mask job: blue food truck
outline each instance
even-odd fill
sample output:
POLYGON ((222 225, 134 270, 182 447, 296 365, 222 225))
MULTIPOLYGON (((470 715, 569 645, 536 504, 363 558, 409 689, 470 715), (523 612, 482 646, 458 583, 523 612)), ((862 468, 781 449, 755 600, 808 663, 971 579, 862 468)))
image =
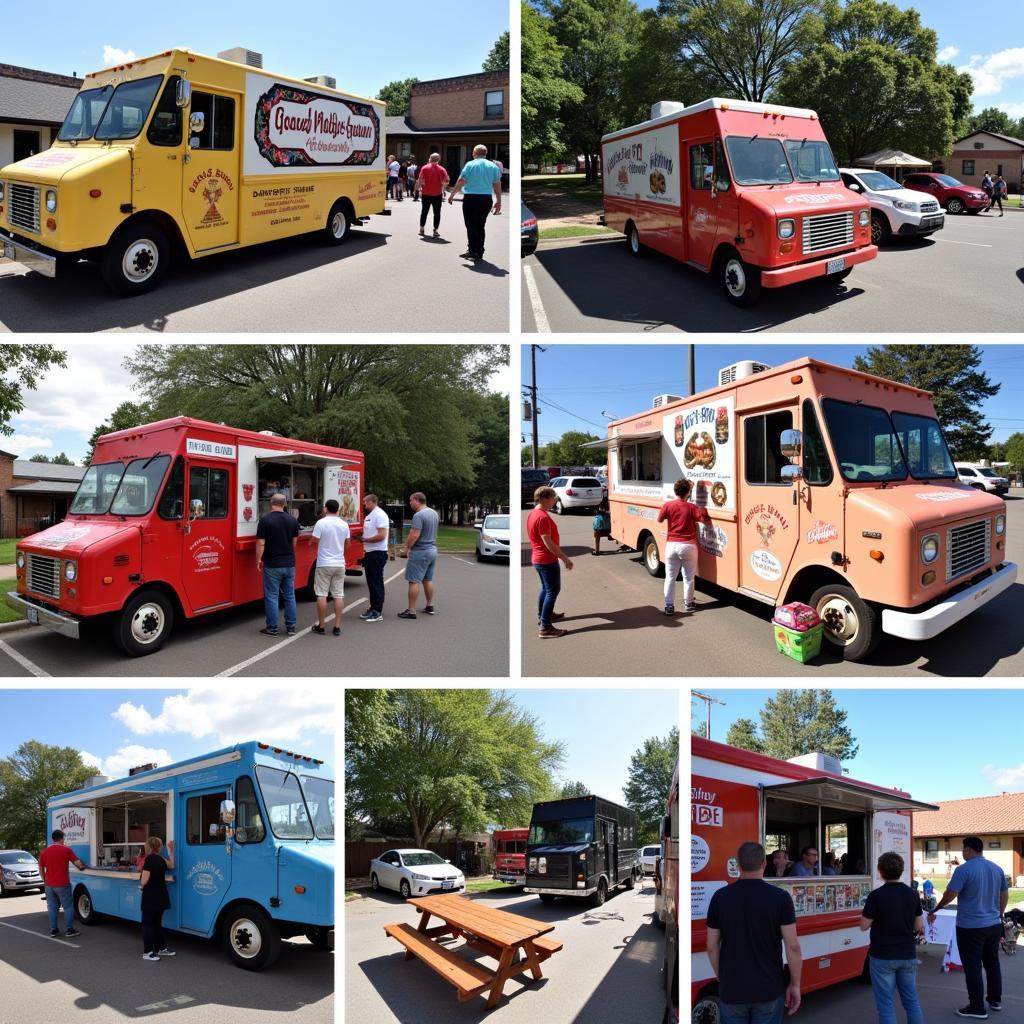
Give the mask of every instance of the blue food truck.
POLYGON ((265 970, 279 957, 282 939, 304 935, 319 949, 334 949, 334 781, 325 761, 261 742, 247 742, 167 766, 146 765, 132 770, 126 779, 92 778, 86 788, 49 799, 47 834, 58 828, 87 869, 71 871, 75 915, 83 925, 92 925, 104 916, 140 921, 140 855, 149 836, 175 841, 174 868, 166 874, 172 907, 164 914, 163 927, 220 941, 234 964, 248 970, 265 970))

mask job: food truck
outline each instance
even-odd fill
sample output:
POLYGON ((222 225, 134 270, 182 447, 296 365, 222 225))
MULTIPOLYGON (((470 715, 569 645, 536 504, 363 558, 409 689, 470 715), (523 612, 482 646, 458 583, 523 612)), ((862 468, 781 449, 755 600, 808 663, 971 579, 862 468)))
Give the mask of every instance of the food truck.
POLYGON ((653 105, 650 120, 602 137, 604 223, 626 235, 631 254, 641 256, 648 247, 717 277, 729 302, 743 306, 754 304, 762 290, 826 276, 842 281, 856 265, 875 258, 878 249, 871 241, 871 211, 868 202, 845 187, 817 116, 813 110, 714 97, 690 106, 664 100, 653 105))
POLYGON ((174 255, 193 259, 318 230, 329 245, 344 242, 352 225, 385 210, 384 103, 239 63, 175 48, 87 75, 50 149, 0 169, 0 255, 52 278, 60 266, 84 257, 98 260, 105 283, 118 294, 133 295, 154 287, 174 255))
POLYGON ((845 777, 838 759, 817 753, 784 761, 695 737, 691 738, 691 972, 692 1024, 719 1024, 717 984, 707 953, 707 909, 713 893, 740 876, 736 853, 742 842, 755 841, 765 846, 769 858, 776 849, 784 849, 798 862, 802 848, 813 846, 819 853, 819 863, 835 860, 837 874, 765 879, 788 891, 794 902, 803 961, 801 990, 805 993, 866 974, 870 933, 861 931, 858 924, 867 895, 883 881, 876 871, 879 854, 895 851, 905 859, 904 882, 909 884, 912 861, 912 811, 937 809, 903 792, 845 777))
POLYGON ((321 759, 260 742, 246 742, 166 766, 144 765, 118 781, 94 776, 83 789, 49 798, 47 808, 47 833, 61 828, 67 844, 87 867, 70 871, 75 917, 86 926, 108 917, 140 922, 140 856, 150 836, 174 841, 174 867, 166 873, 171 906, 164 914, 163 927, 199 937, 219 939, 232 962, 246 970, 263 970, 275 962, 283 939, 304 935, 318 948, 334 948, 334 780, 329 766, 321 759))
POLYGON ((679 858, 680 818, 679 782, 679 762, 677 757, 672 777, 666 811, 660 826, 661 851, 655 876, 655 913, 657 924, 665 930, 663 969, 667 1008, 665 1021, 679 1021, 679 910, 680 888, 679 858))
POLYGON ((847 661, 867 658, 884 633, 915 640, 928 640, 983 607, 1015 582, 1018 567, 1006 558, 1006 509, 1002 499, 960 483, 927 391, 806 357, 774 368, 750 360, 719 371, 719 386, 693 396, 659 395, 649 410, 610 423, 608 440, 594 443, 608 448, 611 533, 616 540, 643 553, 642 562, 653 576, 663 576, 666 524, 656 522, 661 504, 674 497, 673 482, 684 476, 695 485, 690 499, 707 509, 711 523, 698 526, 698 577, 775 607, 795 600, 814 607, 824 624, 824 640, 847 661))
POLYGON ((526 881, 525 854, 529 832, 529 828, 514 828, 512 829, 497 829, 491 835, 494 854, 494 868, 492 877, 496 880, 515 886, 524 886, 526 881))
POLYGON ((593 795, 540 802, 534 805, 527 839, 525 892, 538 894, 543 902, 552 902, 557 896, 588 897, 594 906, 602 906, 609 892, 620 886, 631 889, 643 879, 636 834, 636 814, 631 809, 593 795))
POLYGON ((353 535, 346 554, 348 574, 361 574, 364 465, 363 453, 181 417, 102 435, 64 521, 18 542, 15 556, 16 590, 7 595, 7 603, 30 621, 77 640, 85 622, 104 616, 111 620, 115 642, 132 657, 153 653, 164 644, 177 617, 192 618, 262 599, 262 578, 256 567, 257 525, 275 491, 285 494, 288 513, 298 520, 295 587, 311 589, 315 563, 312 529, 327 498, 336 499, 353 535))

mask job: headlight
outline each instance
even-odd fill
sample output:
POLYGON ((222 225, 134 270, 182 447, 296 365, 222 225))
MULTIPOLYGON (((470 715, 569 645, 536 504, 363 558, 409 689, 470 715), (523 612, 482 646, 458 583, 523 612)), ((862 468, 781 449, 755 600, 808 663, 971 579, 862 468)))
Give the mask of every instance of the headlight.
POLYGON ((915 202, 900 200, 893 200, 893 206, 898 209, 916 212, 919 210, 919 204, 915 202))
POLYGON ((939 538, 937 534, 932 534, 923 538, 921 542, 921 559, 925 564, 929 564, 933 562, 937 559, 939 552, 939 538))
POLYGON ((0 181, 0 202, 4 201, 5 191, 5 185, 3 181, 0 181))
POLYGON ((537 867, 537 857, 530 857, 528 861, 528 870, 532 873, 536 873, 537 867))
POLYGON ((538 871, 542 874, 546 873, 547 866, 546 863, 546 857, 540 857, 538 864, 538 871))
POLYGON ((25 567, 26 559, 25 553, 19 549, 16 554, 16 564, 17 568, 22 569, 25 567))
POLYGON ((45 205, 48 212, 52 214, 56 212, 57 208, 57 192, 53 189, 46 190, 45 199, 45 205))
POLYGON ((783 219, 778 222, 777 232, 780 239, 788 239, 793 237, 795 233, 795 220, 791 219, 783 219))
POLYGON ((65 579, 69 582, 74 582, 77 577, 77 564, 73 561, 69 561, 65 563, 64 573, 65 579))
POLYGON ((995 525, 996 535, 1002 535, 1005 531, 1005 515, 1000 514, 996 517, 995 525))
POLYGON ((865 227, 869 225, 870 221, 870 210, 860 210, 858 216, 858 222, 861 227, 865 227))

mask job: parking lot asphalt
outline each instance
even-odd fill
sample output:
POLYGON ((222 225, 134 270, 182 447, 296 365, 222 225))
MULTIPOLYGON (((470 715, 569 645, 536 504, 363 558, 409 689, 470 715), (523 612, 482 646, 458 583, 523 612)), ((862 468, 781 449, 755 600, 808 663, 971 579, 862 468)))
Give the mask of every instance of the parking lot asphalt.
POLYGON ((347 577, 345 591, 346 608, 341 637, 313 635, 308 629, 317 619, 312 600, 298 601, 298 636, 286 638, 281 620, 279 638, 267 638, 257 632, 265 623, 261 602, 177 624, 162 650, 141 658, 127 658, 114 647, 108 623, 94 623, 77 642, 40 627, 0 635, 0 676, 122 677, 217 676, 302 677, 466 677, 507 676, 509 672, 508 612, 509 602, 508 567, 500 563, 478 563, 470 553, 440 556, 435 576, 437 613, 431 617, 420 612, 416 621, 402 621, 395 616, 406 606, 405 560, 390 561, 385 571, 386 593, 383 622, 371 624, 357 618, 368 607, 365 577, 347 577))
POLYGON ((0 900, 0 1020, 5 1024, 52 1024, 56 1021, 88 1021, 92 1024, 109 1024, 142 1018, 167 1016, 178 1024, 269 1024, 290 1013, 299 1013, 308 1024, 334 1024, 334 954, 315 949, 305 938, 283 941, 280 959, 265 973, 247 972, 233 966, 218 944, 171 932, 165 933, 177 956, 154 963, 143 963, 140 925, 125 921, 106 919, 89 928, 80 925, 80 937, 50 939, 45 904, 37 893, 19 893, 0 900))
MULTIPOLYGON (((345 904, 345 1020, 384 1024, 468 1024, 495 1019, 512 1024, 659 1024, 665 1008, 662 974, 664 932, 654 924, 654 884, 648 879, 643 886, 611 895, 602 908, 593 909, 587 902, 560 898, 549 904, 514 889, 491 890, 473 897, 492 907, 556 925, 546 938, 563 942, 563 949, 542 964, 543 979, 524 983, 520 977, 506 983, 502 1000, 493 1011, 486 1011, 482 995, 460 1005, 455 989, 419 960, 405 961, 403 948, 384 933, 384 925, 400 921, 416 926, 420 914, 393 893, 377 893, 345 904)), ((494 969, 495 961, 484 958, 482 965, 494 969)))
POLYGON ((632 258, 622 235, 543 242, 535 255, 523 260, 522 323, 524 332, 771 332, 1004 332, 1021 330, 1021 300, 1024 293, 1024 212, 1009 209, 1003 218, 991 214, 946 216, 944 229, 925 239, 896 241, 881 248, 878 258, 855 267, 845 282, 821 280, 763 291, 760 301, 748 310, 734 307, 724 298, 716 278, 651 251, 641 260, 632 258))
POLYGON ((418 237, 419 203, 388 201, 391 217, 373 217, 338 247, 327 246, 315 235, 301 236, 174 265, 153 292, 128 299, 117 298, 102 284, 97 263, 81 262, 52 280, 27 271, 19 264, 0 262, 0 332, 139 331, 158 333, 189 332, 401 332, 415 336, 433 332, 506 332, 509 328, 509 215, 488 218, 486 260, 474 264, 458 258, 467 243, 460 200, 443 207, 440 239, 418 237))
MULTIPOLYGON (((826 651, 805 666, 775 651, 770 606, 697 580, 696 614, 669 618, 662 614, 663 580, 650 577, 636 552, 618 552, 616 543, 603 540, 601 557, 592 557, 592 514, 588 511, 557 517, 563 547, 574 561, 574 570, 562 573, 562 591, 556 607, 566 615, 558 625, 570 633, 558 639, 538 640, 536 623, 538 584, 536 572, 529 564, 529 545, 524 545, 521 560, 522 584, 522 671, 524 676, 818 677, 823 678, 1024 676, 1024 578, 972 615, 933 640, 916 642, 885 635, 876 651, 863 663, 846 662, 826 651)), ((1024 565, 1024 491, 1017 489, 1007 499, 1007 559, 1024 565)), ((681 581, 677 585, 677 606, 681 604, 681 581)))

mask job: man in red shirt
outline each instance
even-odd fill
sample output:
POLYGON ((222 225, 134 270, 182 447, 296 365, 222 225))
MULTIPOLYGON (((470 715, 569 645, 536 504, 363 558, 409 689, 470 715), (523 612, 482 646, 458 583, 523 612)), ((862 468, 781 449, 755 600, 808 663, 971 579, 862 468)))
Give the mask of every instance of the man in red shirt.
POLYGON ((54 937, 59 936, 58 923, 59 908, 63 906, 66 937, 74 937, 81 934, 74 926, 74 911, 72 897, 72 888, 69 875, 69 865, 73 864, 80 870, 84 870, 86 866, 72 849, 64 845, 64 833, 58 829, 51 832, 52 844, 40 853, 38 860, 43 879, 50 926, 50 935, 54 937))
POLYGON ((432 153, 427 164, 419 169, 418 180, 421 198, 421 208, 419 234, 424 235, 428 212, 433 209, 433 237, 439 237, 439 229, 444 188, 449 182, 448 172, 440 163, 440 154, 432 153))

